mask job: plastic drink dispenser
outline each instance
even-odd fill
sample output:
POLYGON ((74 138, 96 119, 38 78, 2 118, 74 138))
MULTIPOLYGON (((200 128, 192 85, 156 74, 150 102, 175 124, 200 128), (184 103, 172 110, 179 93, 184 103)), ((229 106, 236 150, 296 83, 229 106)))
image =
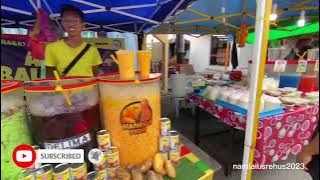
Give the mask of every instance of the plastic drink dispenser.
POLYGON ((23 144, 28 144, 32 145, 32 138, 29 129, 27 117, 25 104, 23 95, 24 95, 23 89, 18 81, 1 81, 1 173, 1 179, 10 179, 13 177, 20 177, 22 169, 15 165, 13 161, 12 155, 14 150, 16 146, 23 144))
POLYGON ((41 148, 50 149, 84 149, 84 154, 88 154, 89 150, 96 147, 96 142, 95 133, 100 129, 99 110, 99 102, 97 82, 95 78, 77 77, 68 77, 60 80, 42 80, 26 82, 24 87, 26 95, 29 112, 31 113, 31 122, 32 132, 36 142, 41 148), (68 104, 68 98, 71 104, 68 104))
MULTIPOLYGON (((155 74, 151 73, 148 79, 138 80, 121 80, 118 74, 100 75, 99 80, 100 100, 102 107, 102 112, 104 128, 110 131, 112 145, 118 147, 120 154, 120 163, 123 168, 129 164, 140 164, 149 158, 152 158, 158 150, 158 145, 160 134, 160 120, 161 116, 160 103, 160 83, 159 85, 160 74, 155 74)), ((138 78, 140 74, 136 73, 136 78, 138 78)))

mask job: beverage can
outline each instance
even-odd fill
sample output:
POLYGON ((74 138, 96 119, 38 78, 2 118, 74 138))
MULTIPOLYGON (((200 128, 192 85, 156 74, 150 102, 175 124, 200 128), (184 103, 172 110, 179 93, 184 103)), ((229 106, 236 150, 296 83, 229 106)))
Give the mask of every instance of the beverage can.
POLYGON ((87 164, 85 163, 72 163, 71 165, 70 163, 71 173, 72 178, 77 180, 82 179, 86 176, 87 172, 87 164))
POLYGON ((159 148, 160 152, 169 152, 170 148, 170 143, 169 136, 161 136, 159 140, 159 148))
POLYGON ((180 150, 170 150, 169 155, 170 160, 175 163, 179 163, 180 157, 180 150))
POLYGON ((179 135, 177 132, 178 131, 170 131, 170 150, 178 150, 180 142, 179 135))
POLYGON ((163 158, 163 160, 169 160, 169 153, 167 152, 160 152, 163 158))
POLYGON ((120 166, 119 153, 118 148, 116 147, 110 147, 110 148, 107 152, 107 167, 110 168, 116 168, 120 166))
POLYGON ((169 118, 161 118, 161 135, 164 136, 169 136, 170 134, 171 126, 171 122, 169 118))
POLYGON ((55 166, 53 170, 53 180, 69 180, 70 178, 70 168, 69 164, 60 164, 56 166, 55 166))
POLYGON ((100 130, 102 131, 98 131, 97 134, 97 139, 98 145, 100 150, 106 150, 110 148, 111 147, 110 132, 107 130, 100 130))
POLYGON ((105 169, 97 171, 97 180, 106 180, 107 178, 107 169, 105 169))
POLYGON ((49 164, 45 164, 47 165, 40 166, 36 171, 36 180, 48 180, 53 178, 53 173, 52 166, 49 164))
POLYGON ((107 167, 108 155, 108 151, 102 151, 103 155, 102 155, 103 157, 101 161, 97 164, 94 164, 94 167, 95 171, 99 171, 105 169, 107 167))
POLYGON ((96 171, 91 171, 93 172, 90 172, 87 174, 85 179, 88 180, 97 180, 98 174, 96 171))

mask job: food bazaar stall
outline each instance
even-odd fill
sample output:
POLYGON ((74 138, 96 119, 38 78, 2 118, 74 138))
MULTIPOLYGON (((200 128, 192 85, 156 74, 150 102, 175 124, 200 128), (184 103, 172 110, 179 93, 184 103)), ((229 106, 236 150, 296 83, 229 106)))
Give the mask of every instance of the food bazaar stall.
MULTIPOLYGON (((118 55, 120 74, 103 75, 95 78, 83 77, 75 77, 48 79, 24 82, 22 94, 15 95, 11 98, 7 98, 13 90, 9 92, 6 82, 2 81, 1 99, 5 107, 11 105, 6 109, 2 109, 1 128, 4 133, 20 135, 25 134, 24 138, 11 138, 7 147, 2 143, 1 148, 12 148, 21 143, 34 145, 34 149, 54 149, 79 148, 84 150, 86 155, 91 148, 99 148, 103 153, 103 160, 98 164, 93 164, 86 158, 84 163, 76 164, 35 164, 31 167, 24 169, 17 168, 10 159, 13 149, 1 159, 1 179, 108 179, 143 179, 144 175, 148 179, 167 179, 171 178, 180 179, 212 179, 215 170, 221 167, 216 163, 212 167, 208 162, 208 156, 198 149, 189 141, 170 128, 170 119, 161 118, 159 74, 144 75, 145 69, 150 69, 150 59, 145 59, 144 66, 140 66, 140 73, 137 72, 138 78, 129 80, 123 77, 127 75, 129 69, 134 72, 133 64, 124 64, 118 55), (5 126, 6 122, 13 123, 12 118, 18 110, 23 111, 20 120, 20 126, 12 127, 5 126), (15 98, 19 99, 17 104, 12 105, 15 98), (111 96, 105 92, 113 92, 116 96, 111 96), (24 106, 28 110, 29 120, 27 117, 24 106), (125 90, 124 94, 119 94, 118 90, 125 90), (206 163, 198 158, 206 157, 206 163), (14 173, 2 173, 11 169, 14 173), (23 101, 23 92, 26 97, 26 102, 23 101), (143 149, 150 149, 147 154, 143 149), (141 139, 135 143, 135 139, 141 139), (4 165, 9 162, 10 166, 4 165), (166 136, 162 137, 164 131, 166 136), (135 156, 130 156, 132 152, 135 156)), ((42 5, 40 0, 36 4, 32 1, 20 3, 6 1, 2 3, 1 10, 9 13, 3 13, 8 19, 4 20, 6 25, 15 25, 10 18, 15 17, 14 13, 22 14, 24 22, 18 23, 28 26, 34 21, 33 12, 42 5), (12 9, 11 5, 20 5, 12 9), (25 7, 25 11, 18 9, 25 7)), ((139 6, 146 7, 158 7, 152 11, 153 16, 158 17, 163 8, 171 10, 166 14, 162 14, 160 19, 164 19, 178 10, 187 6, 190 1, 176 2, 164 1, 159 3, 143 4, 133 7, 125 2, 120 2, 112 4, 118 8, 131 9, 139 9, 139 6)), ((75 1, 85 10, 91 8, 89 15, 89 29, 101 29, 90 22, 97 16, 91 16, 93 12, 105 12, 107 17, 112 13, 157 24, 159 23, 154 20, 114 9, 114 12, 105 11, 105 6, 81 1, 75 1)), ((57 6, 51 2, 45 2, 42 7, 53 15, 57 6)), ((103 26, 104 29, 121 31, 122 25, 103 26)), ((139 22, 132 31, 151 26, 146 23, 139 22)), ((98 19, 100 24, 110 24, 102 20, 98 19)), ((133 63, 133 55, 127 60, 133 63)), ((15 88, 22 90, 21 86, 16 86, 13 82, 15 88)), ((2 133, 1 137, 2 141, 4 136, 8 136, 2 133)), ((1 149, 1 153, 6 152, 1 149)), ((133 54, 137 52, 129 52, 133 54)))
MULTIPOLYGON (((119 178, 130 179, 172 179, 213 179, 214 170, 196 156, 190 149, 200 151, 193 146, 189 148, 190 142, 184 138, 177 132, 171 129, 170 118, 161 118, 160 101, 160 74, 150 73, 151 55, 150 51, 140 51, 136 54, 145 54, 139 56, 140 72, 134 72, 134 66, 124 62, 134 61, 133 51, 118 51, 116 61, 119 67, 120 73, 107 74, 96 77, 69 77, 28 81, 23 83, 23 90, 20 82, 10 81, 2 81, 1 93, 3 106, 1 123, 2 132, 9 134, 8 130, 26 134, 23 138, 10 139, 8 135, 2 133, 2 139, 7 137, 9 143, 2 148, 13 148, 21 143, 35 145, 34 149, 83 149, 87 155, 92 148, 99 148, 103 153, 103 159, 97 164, 93 164, 85 157, 85 163, 75 164, 36 164, 24 170, 15 167, 11 159, 10 153, 2 159, 4 164, 2 171, 10 171, 13 166, 12 173, 5 173, 2 178, 36 179, 84 179, 115 179, 119 178), (15 117, 19 112, 19 126, 9 128, 8 124, 15 122, 15 117), (28 109, 31 119, 27 119, 24 106, 28 109), (23 98, 23 92, 26 97, 26 104, 23 98), (10 162, 10 166, 5 165, 10 162)), ((220 168, 219 164, 215 164, 215 168, 220 168)))

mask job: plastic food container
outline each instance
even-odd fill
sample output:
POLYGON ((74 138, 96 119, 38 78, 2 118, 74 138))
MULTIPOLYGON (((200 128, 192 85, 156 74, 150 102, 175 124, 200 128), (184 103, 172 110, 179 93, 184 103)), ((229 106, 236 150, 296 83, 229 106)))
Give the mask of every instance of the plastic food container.
POLYGON ((32 132, 36 142, 40 145, 41 148, 50 149, 84 149, 86 155, 92 148, 96 147, 96 142, 95 133, 100 129, 99 112, 99 102, 97 82, 95 78, 83 77, 67 77, 60 80, 49 79, 32 81, 26 82, 24 86, 27 100, 28 109, 31 115, 32 132), (67 97, 71 100, 71 105, 68 104, 63 92, 65 92, 67 97), (59 84, 63 91, 58 90, 59 84))
POLYGON ((306 92, 310 92, 318 90, 317 84, 319 83, 318 79, 319 80, 317 76, 302 76, 301 79, 298 89, 300 91, 306 92))
POLYGON ((308 57, 308 60, 319 60, 319 48, 314 48, 316 49, 308 49, 307 53, 308 57))
POLYGON ((308 92, 320 90, 319 89, 318 85, 319 81, 319 72, 315 70, 316 61, 308 61, 306 72, 305 72, 302 74, 300 83, 298 89, 299 91, 308 92))
MULTIPOLYGON (((277 89, 279 87, 280 75, 280 73, 276 72, 274 72, 274 61, 267 61, 265 65, 265 77, 264 84, 267 83, 266 87, 271 85, 268 83, 270 79, 273 79, 272 84, 272 88, 268 90, 277 89), (268 77, 268 81, 267 79, 268 77)), ((250 81, 252 74, 252 61, 249 61, 248 74, 248 79, 247 77, 248 83, 250 86, 250 81)))
POLYGON ((281 53, 281 49, 279 48, 268 48, 268 59, 271 60, 279 60, 281 53))
MULTIPOLYGON (((119 148, 120 160, 120 164, 123 168, 129 164, 140 164, 149 158, 153 157, 159 149, 158 147, 160 134, 160 122, 161 116, 160 105, 160 83, 159 85, 160 74, 151 73, 150 78, 139 81, 135 80, 119 80, 119 73, 114 74, 108 74, 99 76, 100 101, 102 106, 102 113, 104 125, 104 128, 110 131, 111 137, 112 145, 119 148)), ((139 77, 137 72, 135 77, 139 77)))
POLYGON ((15 177, 19 177, 22 173, 21 172, 22 170, 15 165, 12 158, 12 154, 15 147, 21 144, 28 144, 32 145, 32 138, 29 129, 27 117, 25 104, 23 95, 24 95, 23 89, 20 82, 16 81, 11 81, 5 80, 1 82, 1 173, 1 179, 11 179, 15 177))
POLYGON ((280 81, 279 86, 281 88, 287 87, 291 87, 298 88, 298 87, 300 83, 301 75, 301 73, 296 72, 297 70, 298 65, 298 61, 296 60, 290 60, 292 61, 287 61, 287 63, 286 67, 285 72, 281 73, 280 77, 280 81))

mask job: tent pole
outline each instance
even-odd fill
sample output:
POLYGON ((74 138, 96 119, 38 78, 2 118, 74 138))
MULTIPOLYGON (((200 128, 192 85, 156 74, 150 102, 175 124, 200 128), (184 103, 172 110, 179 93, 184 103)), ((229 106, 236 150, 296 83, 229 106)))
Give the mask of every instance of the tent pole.
POLYGON ((242 162, 244 166, 242 169, 241 180, 251 180, 252 172, 251 168, 253 163, 256 141, 256 137, 258 126, 259 120, 258 116, 259 116, 262 92, 262 84, 264 76, 264 72, 266 57, 268 39, 269 29, 269 16, 271 12, 272 4, 272 0, 261 0, 257 2, 256 14, 255 33, 255 40, 253 52, 253 61, 252 76, 250 80, 249 106, 246 126, 244 148, 243 160, 242 162))

